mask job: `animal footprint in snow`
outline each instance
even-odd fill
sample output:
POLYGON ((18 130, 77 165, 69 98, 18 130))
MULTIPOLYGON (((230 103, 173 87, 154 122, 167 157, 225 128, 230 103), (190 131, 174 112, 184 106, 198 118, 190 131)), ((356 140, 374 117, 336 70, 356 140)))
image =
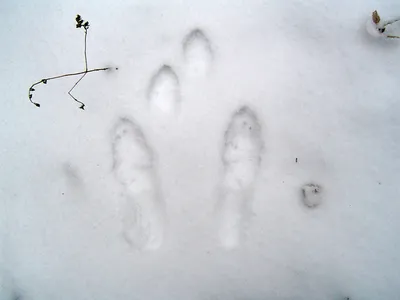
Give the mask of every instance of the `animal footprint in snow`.
POLYGON ((189 34, 184 37, 182 44, 184 57, 187 65, 187 69, 189 74, 194 76, 206 74, 208 72, 213 59, 213 52, 210 41, 203 31, 199 29, 193 29, 189 34))
POLYGON ((249 211, 249 201, 251 200, 253 187, 258 171, 261 160, 261 153, 263 146, 263 142, 261 132, 261 127, 255 113, 249 108, 244 106, 233 115, 225 135, 225 142, 222 154, 222 160, 224 167, 224 173, 221 181, 219 205, 220 219, 219 235, 222 245, 228 248, 236 247, 240 242, 244 222, 249 211))
POLYGON ((122 206, 123 222, 123 232, 126 239, 133 246, 140 249, 156 249, 160 247, 162 243, 164 230, 164 207, 157 182, 153 153, 146 140, 141 129, 138 125, 126 118, 121 118, 117 123, 113 131, 112 151, 113 155, 113 170, 117 179, 124 186, 126 197, 125 202, 122 206))
POLYGON ((179 112, 181 100, 179 81, 178 77, 174 71, 171 67, 167 65, 163 65, 151 79, 150 82, 147 93, 147 98, 149 103, 152 110, 160 111, 167 114, 174 114, 179 112))
POLYGON ((321 194, 322 190, 320 186, 316 184, 307 184, 302 187, 302 193, 303 199, 302 197, 303 202, 307 207, 312 208, 316 207, 321 204, 322 200, 321 194))

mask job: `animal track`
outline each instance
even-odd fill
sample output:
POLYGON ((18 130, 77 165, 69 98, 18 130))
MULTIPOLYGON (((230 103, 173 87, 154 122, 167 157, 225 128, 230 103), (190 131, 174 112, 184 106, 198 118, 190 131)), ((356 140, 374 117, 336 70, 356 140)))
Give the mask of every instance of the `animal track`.
POLYGON ((322 200, 321 194, 322 190, 322 189, 319 185, 315 184, 305 184, 302 188, 302 200, 305 205, 310 208, 312 208, 316 207, 321 204, 322 200))
POLYGON ((261 132, 261 127, 255 113, 249 108, 244 106, 235 113, 232 118, 225 134, 225 142, 222 154, 222 159, 224 167, 224 173, 221 183, 221 187, 219 203, 220 217, 220 226, 219 235, 222 245, 228 248, 236 247, 240 242, 240 237, 243 230, 243 224, 246 214, 249 210, 249 200, 251 200, 253 187, 258 171, 261 160, 261 153, 263 146, 263 142, 261 132))
MULTIPOLYGON (((123 207, 123 230, 126 240, 136 248, 145 249, 156 249, 162 244, 165 222, 164 204, 161 198, 158 186, 153 154, 140 127, 129 119, 121 118, 114 127, 112 144, 113 152, 113 169, 116 179, 123 185, 125 192, 125 203, 123 207)), ((150 79, 146 94, 148 103, 152 113, 161 113, 167 115, 175 115, 179 113, 182 101, 179 78, 171 66, 163 64, 159 69, 150 79)), ((184 56, 190 73, 195 74, 204 74, 208 69, 213 59, 213 54, 210 42, 206 35, 199 29, 194 29, 183 40, 182 44, 184 56)), ((224 199, 236 197, 242 193, 240 191, 230 196, 226 195, 224 199)), ((231 189, 228 184, 221 190, 228 193, 231 189)), ((226 174, 226 180, 235 180, 233 176, 226 174)), ((249 172, 244 169, 235 172, 249 172)), ((238 203, 244 203, 241 199, 238 203)), ((230 205, 235 209, 235 205, 230 205)), ((228 206, 225 211, 229 210, 228 206)))
POLYGON ((126 239, 133 246, 140 249, 156 249, 160 247, 162 243, 164 231, 164 220, 165 216, 163 203, 158 186, 153 153, 146 140, 140 127, 129 119, 125 118, 121 118, 114 127, 112 147, 113 153, 113 170, 117 179, 124 187, 126 195, 125 203, 123 206, 123 232, 126 239))
POLYGON ((203 31, 199 29, 194 29, 188 34, 184 37, 182 44, 183 52, 188 71, 190 75, 203 75, 208 72, 214 56, 213 52, 209 38, 205 35, 203 31))
POLYGON ((171 114, 177 113, 179 110, 181 102, 180 85, 179 80, 177 75, 171 67, 167 65, 163 65, 151 79, 150 82, 147 93, 147 98, 149 103, 152 110, 158 110, 164 113, 171 114))

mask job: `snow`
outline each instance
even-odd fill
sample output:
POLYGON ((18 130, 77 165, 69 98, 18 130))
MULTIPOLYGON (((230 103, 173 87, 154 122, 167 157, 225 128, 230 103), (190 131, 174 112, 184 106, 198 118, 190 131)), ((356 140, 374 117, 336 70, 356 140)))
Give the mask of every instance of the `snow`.
MULTIPOLYGON (((369 34, 365 25, 375 8, 385 21, 400 15, 400 1, 355 1, 210 1, 56 1, 40 0, 21 3, 8 1, 0 4, 3 64, 0 70, 2 79, 0 214, 0 299, 40 300, 53 299, 338 299, 398 299, 400 294, 399 221, 400 126, 398 92, 400 67, 398 39, 376 39, 369 34), (119 70, 89 73, 74 91, 76 97, 85 103, 85 112, 66 94, 78 78, 65 78, 38 85, 33 99, 42 105, 38 108, 28 102, 28 86, 44 77, 83 70, 83 31, 75 28, 74 19, 77 13, 90 22, 88 38, 88 68, 113 66, 119 70), (256 118, 249 119, 261 129, 255 133, 230 131, 239 148, 227 147, 225 134, 242 107, 249 109, 256 118), (320 205, 310 208, 304 205, 302 187, 310 182, 321 187, 320 205)), ((400 31, 399 23, 392 25, 393 34, 400 31)))

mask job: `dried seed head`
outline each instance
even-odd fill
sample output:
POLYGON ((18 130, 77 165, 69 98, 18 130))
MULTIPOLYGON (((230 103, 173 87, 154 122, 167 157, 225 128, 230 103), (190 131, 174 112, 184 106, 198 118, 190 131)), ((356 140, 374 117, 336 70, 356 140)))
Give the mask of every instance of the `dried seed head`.
POLYGON ((380 21, 381 20, 379 15, 377 11, 375 10, 372 14, 372 19, 375 24, 378 24, 380 21))

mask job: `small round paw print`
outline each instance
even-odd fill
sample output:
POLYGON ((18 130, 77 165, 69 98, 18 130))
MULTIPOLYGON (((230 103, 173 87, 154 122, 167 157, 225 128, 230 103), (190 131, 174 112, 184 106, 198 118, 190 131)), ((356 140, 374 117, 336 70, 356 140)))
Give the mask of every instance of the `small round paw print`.
POLYGON ((310 208, 312 208, 316 207, 320 205, 322 201, 322 197, 321 192, 322 192, 322 188, 317 184, 309 183, 311 184, 305 184, 302 188, 302 193, 303 197, 302 200, 304 204, 305 205, 310 208))

